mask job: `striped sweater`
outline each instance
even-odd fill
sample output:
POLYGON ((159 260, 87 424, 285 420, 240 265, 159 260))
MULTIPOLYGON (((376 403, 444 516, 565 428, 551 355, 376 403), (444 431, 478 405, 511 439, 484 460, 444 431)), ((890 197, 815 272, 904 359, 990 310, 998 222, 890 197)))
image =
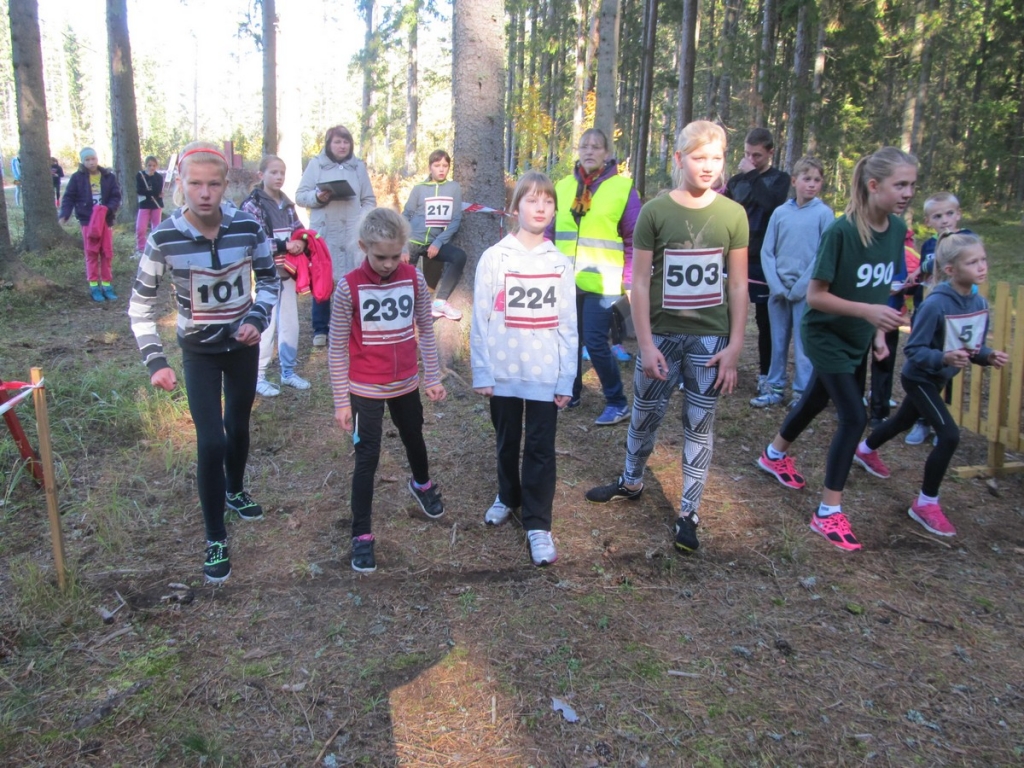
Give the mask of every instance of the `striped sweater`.
POLYGON ((158 289, 161 278, 169 270, 178 308, 177 331, 179 345, 194 352, 211 354, 234 351, 245 347, 233 337, 242 323, 251 324, 262 333, 266 328, 281 287, 274 264, 271 245, 259 223, 251 216, 228 203, 222 203, 222 220, 217 240, 210 241, 186 220, 183 209, 177 211, 150 234, 138 270, 128 311, 132 328, 146 365, 152 374, 168 365, 157 327, 158 289), (255 296, 252 290, 253 275, 255 279, 255 296))

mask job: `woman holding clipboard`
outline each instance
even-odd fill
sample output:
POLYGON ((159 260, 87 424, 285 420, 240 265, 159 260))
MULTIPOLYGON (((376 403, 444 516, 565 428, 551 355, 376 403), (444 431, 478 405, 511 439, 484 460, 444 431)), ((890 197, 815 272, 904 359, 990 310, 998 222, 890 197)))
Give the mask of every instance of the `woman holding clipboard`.
MULTIPOLYGON (((376 198, 372 188, 365 163, 353 156, 354 141, 350 132, 345 126, 339 125, 328 129, 323 150, 308 163, 295 194, 296 204, 310 209, 310 228, 316 230, 325 241, 331 254, 333 275, 335 282, 358 266, 362 257, 356 245, 358 226, 363 213, 376 207, 376 198)), ((314 300, 312 310, 313 346, 326 347, 330 316, 330 300, 321 303, 314 300)))

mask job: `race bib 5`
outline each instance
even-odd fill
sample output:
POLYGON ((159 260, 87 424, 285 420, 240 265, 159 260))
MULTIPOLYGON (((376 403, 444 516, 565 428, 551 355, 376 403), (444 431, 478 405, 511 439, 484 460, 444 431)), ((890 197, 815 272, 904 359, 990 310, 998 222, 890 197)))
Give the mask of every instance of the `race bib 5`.
POLYGON ((251 291, 252 287, 251 262, 246 260, 231 264, 220 269, 192 266, 190 273, 190 293, 193 321, 198 324, 229 324, 245 316, 252 305, 251 291))
POLYGON ((549 329, 558 327, 559 287, 561 275, 555 273, 530 275, 509 273, 505 277, 505 287, 504 294, 505 326, 511 328, 549 329))
POLYGON ((361 324, 361 337, 363 345, 377 345, 392 344, 409 340, 414 338, 413 314, 415 303, 414 286, 412 280, 405 280, 385 285, 358 285, 358 308, 361 324))
POLYGON ((987 318, 987 311, 983 310, 978 312, 965 315, 945 315, 945 325, 944 352, 959 350, 964 350, 973 355, 981 349, 987 318))
POLYGON ((440 227, 445 228, 452 222, 454 201, 452 197, 429 197, 425 199, 425 224, 427 228, 440 227))
POLYGON ((723 262, 723 249, 665 249, 664 254, 663 297, 663 308, 672 310, 709 308, 721 305, 724 299, 723 262))

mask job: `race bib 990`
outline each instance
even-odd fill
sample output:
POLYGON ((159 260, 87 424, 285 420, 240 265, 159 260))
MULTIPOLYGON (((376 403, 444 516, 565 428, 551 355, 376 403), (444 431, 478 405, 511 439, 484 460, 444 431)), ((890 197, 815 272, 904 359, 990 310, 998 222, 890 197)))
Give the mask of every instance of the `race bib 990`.
POLYGON ((412 280, 405 280, 385 285, 358 285, 358 309, 360 317, 362 342, 365 345, 383 345, 406 341, 414 338, 413 316, 415 304, 414 286, 412 280))
POLYGON ((446 227, 452 222, 454 201, 453 197, 429 197, 425 199, 425 224, 427 228, 438 227, 446 227))
POLYGON ((518 274, 505 274, 505 327, 514 328, 549 329, 558 327, 558 313, 559 301, 558 290, 561 278, 558 273, 532 275, 518 274))
POLYGON ((220 269, 193 267, 190 272, 190 293, 193 321, 198 324, 229 324, 247 315, 252 305, 251 292, 252 288, 251 263, 246 260, 231 264, 220 269))
POLYGON ((987 322, 987 311, 983 310, 978 312, 965 315, 946 315, 945 322, 944 352, 964 350, 973 355, 979 351, 983 343, 987 322))
POLYGON ((663 308, 676 310, 685 309, 702 309, 722 305, 724 296, 723 265, 723 248, 716 249, 665 249, 664 254, 663 297, 663 308))

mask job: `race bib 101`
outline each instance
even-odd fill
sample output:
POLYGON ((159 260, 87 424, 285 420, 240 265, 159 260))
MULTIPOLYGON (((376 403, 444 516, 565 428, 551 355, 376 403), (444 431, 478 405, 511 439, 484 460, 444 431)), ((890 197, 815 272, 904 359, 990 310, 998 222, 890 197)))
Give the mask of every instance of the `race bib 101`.
POLYGON ((669 310, 688 310, 708 308, 722 305, 724 298, 723 261, 723 249, 665 249, 664 254, 663 297, 662 307, 669 310))
POLYGON ((361 340, 364 345, 380 345, 397 343, 413 339, 414 335, 413 315, 415 304, 414 284, 412 280, 403 280, 392 284, 382 285, 358 285, 358 308, 361 325, 361 340))
POLYGON ((973 355, 979 351, 983 343, 987 322, 987 310, 977 312, 965 315, 945 315, 945 325, 944 352, 964 350, 973 355))
POLYGON ((197 267, 192 267, 190 271, 190 293, 193 323, 201 324, 229 324, 247 315, 252 305, 251 292, 252 288, 251 265, 249 259, 231 264, 220 269, 197 267))
POLYGON ((559 289, 561 275, 555 273, 530 275, 509 273, 505 277, 505 326, 511 328, 549 329, 558 327, 559 289))
POLYGON ((440 227, 446 227, 451 223, 453 216, 454 199, 451 197, 429 197, 425 199, 425 224, 427 228, 440 227))

